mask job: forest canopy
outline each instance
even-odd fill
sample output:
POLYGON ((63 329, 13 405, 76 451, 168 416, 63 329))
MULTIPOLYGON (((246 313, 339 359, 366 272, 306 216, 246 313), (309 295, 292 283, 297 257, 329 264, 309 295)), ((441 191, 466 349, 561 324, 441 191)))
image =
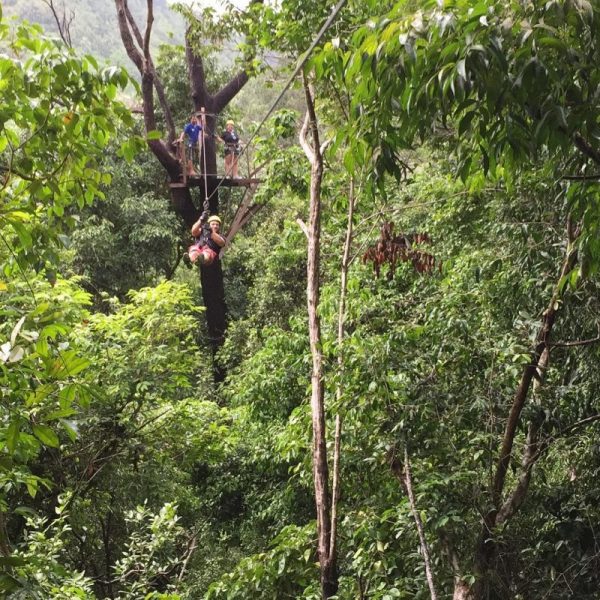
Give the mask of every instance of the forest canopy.
MULTIPOLYGON (((170 12, 163 2, 132 3, 118 0, 98 8, 97 20, 133 61, 126 67, 104 66, 105 49, 66 44, 37 25, 7 19, 16 2, 0 5, 0 338, 0 593, 5 598, 157 600, 339 599, 595 599, 600 585, 599 505, 600 341, 600 150, 600 9, 591 2, 340 1, 252 3, 242 11, 230 7, 221 16, 184 5, 170 12), (190 114, 205 107, 211 167, 189 186, 173 142, 190 114), (182 257, 192 239, 190 229, 207 205, 220 215, 227 244, 214 266, 187 266, 182 257), (240 185, 222 184, 223 150, 216 137, 231 118, 245 142, 240 185), (153 27, 148 11, 181 21, 180 38, 158 48, 162 27, 153 27), (222 62, 219 48, 240 44, 236 63, 222 62), (272 103, 289 82, 291 88, 277 107, 272 103)), ((87 20, 75 13, 73 31, 87 20)))

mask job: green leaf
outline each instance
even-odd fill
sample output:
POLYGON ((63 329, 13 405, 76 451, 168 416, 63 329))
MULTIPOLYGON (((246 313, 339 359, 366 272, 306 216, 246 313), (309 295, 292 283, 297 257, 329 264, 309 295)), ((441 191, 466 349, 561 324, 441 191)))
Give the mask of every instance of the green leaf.
POLYGON ((20 424, 19 420, 13 420, 9 426, 7 431, 6 438, 6 442, 8 449, 11 454, 14 453, 18 443, 20 430, 20 424))
POLYGON ((60 422, 65 431, 70 439, 70 440, 74 442, 78 437, 78 433, 76 429, 74 428, 70 422, 63 419, 61 419, 60 422))
POLYGON ((59 438, 55 431, 49 427, 44 425, 33 425, 32 428, 33 433, 44 445, 55 448, 59 446, 59 438))
POLYGON ((0 590, 7 592, 11 592, 21 587, 20 583, 14 578, 6 574, 0 574, 0 590))

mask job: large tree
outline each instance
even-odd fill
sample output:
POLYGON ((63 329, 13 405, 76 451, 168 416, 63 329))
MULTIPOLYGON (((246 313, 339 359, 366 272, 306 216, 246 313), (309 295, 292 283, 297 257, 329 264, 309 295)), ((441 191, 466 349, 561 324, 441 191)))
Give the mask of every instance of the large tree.
MULTIPOLYGON (((200 198, 199 206, 194 203, 189 185, 182 184, 184 177, 183 166, 178 157, 175 142, 176 128, 161 79, 155 67, 150 48, 153 20, 153 0, 147 0, 146 22, 143 27, 136 22, 129 8, 127 0, 115 0, 121 38, 128 55, 140 73, 144 125, 149 147, 167 173, 173 207, 190 228, 206 205, 213 214, 219 211, 217 168, 215 140, 212 136, 205 137, 205 184, 198 187, 200 198), (159 122, 155 98, 160 106, 163 122, 159 122), (158 131, 164 129, 167 137, 161 137, 158 131)), ((188 25, 185 41, 191 107, 196 112, 205 111, 206 127, 209 132, 214 131, 218 116, 250 78, 248 70, 242 69, 216 93, 209 93, 202 52, 200 22, 187 10, 188 25)), ((209 267, 201 267, 201 279, 210 341, 214 349, 218 348, 222 341, 226 325, 226 310, 221 265, 218 261, 209 267)))

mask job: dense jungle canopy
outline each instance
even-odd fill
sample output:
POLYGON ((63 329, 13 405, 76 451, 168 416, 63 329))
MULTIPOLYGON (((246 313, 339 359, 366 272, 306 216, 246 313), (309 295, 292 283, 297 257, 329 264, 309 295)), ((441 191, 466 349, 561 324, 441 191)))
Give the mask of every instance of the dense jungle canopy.
MULTIPOLYGON (((218 600, 321 599, 596 600, 600 586, 600 6, 586 0, 427 0, 257 1, 219 14, 197 2, 168 5, 162 1, 101 3, 97 16, 111 48, 95 50, 84 9, 74 14, 71 37, 29 22, 22 3, 4 0, 0 13, 0 598, 19 599, 218 600), (214 177, 189 188, 174 143, 190 113, 206 106, 210 138, 205 147, 213 168, 222 173, 222 150, 215 136, 232 118, 246 147, 239 163, 243 178, 258 177, 260 184, 236 185, 214 177), (182 261, 194 222, 209 199, 223 221, 228 243, 216 266, 193 267, 182 261), (181 39, 164 35, 175 22, 181 39)), ((88 3, 54 3, 59 16, 88 3)))

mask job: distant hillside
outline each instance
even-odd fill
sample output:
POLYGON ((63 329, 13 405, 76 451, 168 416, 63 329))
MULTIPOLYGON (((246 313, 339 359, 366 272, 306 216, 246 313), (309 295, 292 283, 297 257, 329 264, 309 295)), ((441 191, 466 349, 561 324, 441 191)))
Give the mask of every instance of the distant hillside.
MULTIPOLYGON (((71 37, 75 47, 100 59, 115 64, 123 65, 131 71, 131 64, 125 52, 119 34, 114 0, 56 0, 55 4, 60 7, 64 6, 68 15, 73 12, 74 16, 71 27, 71 37)), ((48 33, 58 33, 56 23, 48 6, 41 0, 1 0, 4 17, 15 17, 41 24, 48 33)), ((169 9, 167 0, 155 0, 154 5, 153 46, 157 47, 160 43, 173 41, 183 44, 184 23, 180 16, 169 9)), ((145 14, 146 0, 128 0, 131 10, 142 27, 145 22, 145 14)))

